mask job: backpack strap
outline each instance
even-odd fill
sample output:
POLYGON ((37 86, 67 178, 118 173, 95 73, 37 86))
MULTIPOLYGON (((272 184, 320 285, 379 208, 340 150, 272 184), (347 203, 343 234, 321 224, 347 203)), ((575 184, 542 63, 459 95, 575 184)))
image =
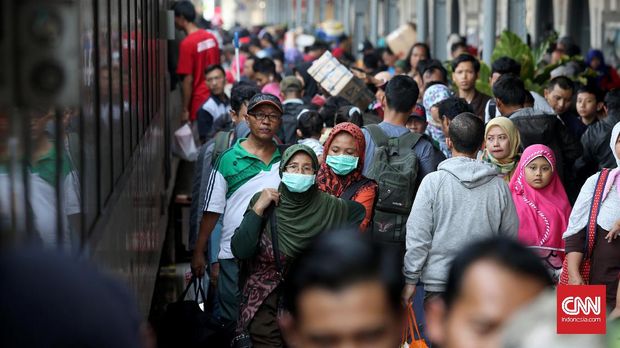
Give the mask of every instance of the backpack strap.
POLYGON ((399 144, 399 148, 401 148, 412 149, 422 137, 422 135, 417 133, 411 132, 407 132, 399 137, 398 140, 399 144))
POLYGON ((233 134, 234 130, 228 131, 221 131, 217 133, 214 138, 214 148, 211 162, 214 167, 215 164, 220 155, 227 150, 230 146, 230 139, 233 134))
POLYGON ((370 179, 363 177, 362 178, 345 189, 345 191, 341 194, 339 198, 346 200, 351 200, 353 196, 357 193, 358 190, 371 181, 370 179))
POLYGON ((363 128, 367 129, 372 139, 378 147, 383 146, 387 146, 389 141, 389 138, 385 133, 378 125, 374 124, 371 124, 366 126, 363 128))
POLYGON ((589 219, 586 232, 586 240, 584 248, 584 259, 590 258, 596 241, 597 224, 597 220, 602 203, 603 192, 611 169, 604 168, 598 178, 595 189, 590 210, 589 219))

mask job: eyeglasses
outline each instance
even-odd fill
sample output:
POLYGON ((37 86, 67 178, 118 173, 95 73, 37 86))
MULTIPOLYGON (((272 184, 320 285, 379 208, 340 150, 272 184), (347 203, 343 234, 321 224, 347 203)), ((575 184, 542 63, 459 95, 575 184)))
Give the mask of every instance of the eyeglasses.
POLYGON ((258 121, 262 121, 266 119, 266 118, 270 121, 275 122, 280 120, 281 119, 281 115, 279 114, 270 114, 258 113, 254 113, 252 114, 248 113, 248 115, 252 116, 258 120, 258 121))
POLYGON ((314 169, 311 165, 307 165, 301 166, 298 164, 294 163, 286 166, 285 167, 287 171, 287 172, 294 173, 310 174, 314 174, 315 170, 314 169))

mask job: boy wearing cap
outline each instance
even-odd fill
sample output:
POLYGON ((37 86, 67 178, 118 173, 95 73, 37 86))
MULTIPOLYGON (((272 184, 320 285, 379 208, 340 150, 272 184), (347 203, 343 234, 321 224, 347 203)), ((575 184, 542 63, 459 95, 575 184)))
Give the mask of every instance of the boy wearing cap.
POLYGON ((213 168, 205 199, 205 207, 191 265, 193 274, 199 277, 204 275, 205 268, 204 249, 207 241, 219 218, 223 214, 222 233, 218 258, 220 266, 220 272, 217 286, 222 324, 234 327, 233 323, 237 321, 240 296, 238 285, 238 266, 231 251, 230 241, 235 230, 239 225, 253 195, 265 188, 278 188, 280 179, 278 170, 281 154, 273 139, 281 125, 282 107, 278 98, 274 95, 259 93, 250 100, 247 110, 246 120, 250 129, 250 136, 240 139, 230 148, 221 154, 213 168))
POLYGON ((297 141, 296 135, 297 121, 297 117, 302 110, 307 107, 302 100, 302 91, 303 89, 301 81, 295 76, 286 76, 280 83, 280 97, 283 101, 282 105, 283 109, 282 122, 282 126, 278 134, 279 139, 285 144, 295 144, 297 141))
POLYGON ((416 104, 413 111, 409 117, 407 121, 406 126, 411 132, 421 134, 425 134, 426 129, 428 125, 427 121, 424 107, 420 104, 416 104))

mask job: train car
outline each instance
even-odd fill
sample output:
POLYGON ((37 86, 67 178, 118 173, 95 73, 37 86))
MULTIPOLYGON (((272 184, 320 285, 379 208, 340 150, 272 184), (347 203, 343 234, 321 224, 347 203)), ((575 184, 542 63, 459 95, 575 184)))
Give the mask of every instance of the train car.
POLYGON ((47 247, 56 248, 92 260, 103 269, 118 276, 133 289, 143 315, 148 315, 168 220, 168 207, 178 160, 170 155, 171 134, 180 123, 172 115, 181 115, 177 106, 181 101, 171 93, 167 53, 167 40, 171 30, 168 11, 169 3, 165 0, 23 0, 2 2, 0 41, 1 52, 0 63, 0 227, 3 244, 29 243, 36 239, 47 247))

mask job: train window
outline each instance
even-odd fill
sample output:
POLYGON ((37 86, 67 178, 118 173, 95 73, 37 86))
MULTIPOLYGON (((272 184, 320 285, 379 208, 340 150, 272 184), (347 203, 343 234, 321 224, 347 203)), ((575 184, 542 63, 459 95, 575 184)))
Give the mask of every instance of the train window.
MULTIPOLYGON (((82 102, 80 132, 81 153, 79 163, 80 172, 82 211, 84 216, 83 231, 90 230, 95 221, 99 211, 98 182, 97 142, 97 124, 95 104, 96 86, 95 73, 95 28, 93 12, 93 0, 88 1, 80 1, 80 12, 84 14, 81 20, 80 34, 82 33, 81 51, 81 70, 83 75, 81 89, 81 98, 82 102)), ((83 238, 87 237, 83 232, 83 238)))
POLYGON ((145 87, 143 74, 144 56, 143 51, 142 53, 143 45, 142 40, 144 35, 143 28, 142 0, 136 0, 136 31, 135 36, 137 60, 136 79, 137 89, 138 129, 138 139, 142 139, 144 131, 144 87, 145 87))
POLYGON ((131 157, 132 150, 131 129, 131 115, 130 108, 131 92, 130 65, 129 34, 129 21, 130 23, 129 8, 130 2, 127 0, 121 0, 120 12, 121 20, 121 70, 122 80, 121 84, 122 94, 123 131, 122 129, 123 141, 123 157, 125 166, 127 166, 131 157))
POLYGON ((109 18, 109 1, 98 1, 97 22, 97 47, 99 90, 98 89, 99 101, 99 113, 98 117, 99 125, 99 158, 98 156, 100 179, 100 205, 104 206, 112 190, 112 184, 111 137, 111 116, 112 112, 111 95, 111 86, 110 82, 111 72, 109 59, 110 55, 109 38, 110 33, 109 18))
POLYGON ((123 171, 123 144, 122 129, 123 125, 122 121, 123 113, 122 103, 121 74, 121 49, 120 16, 119 1, 115 0, 110 0, 110 40, 111 56, 110 67, 111 75, 111 99, 112 121, 112 133, 111 131, 112 154, 113 182, 117 182, 123 171))
POLYGON ((131 97, 130 101, 131 119, 132 141, 132 151, 135 151, 139 139, 138 120, 138 94, 137 71, 139 67, 136 52, 137 21, 136 10, 136 0, 129 0, 130 15, 129 44, 131 64, 130 74, 131 86, 131 97))

